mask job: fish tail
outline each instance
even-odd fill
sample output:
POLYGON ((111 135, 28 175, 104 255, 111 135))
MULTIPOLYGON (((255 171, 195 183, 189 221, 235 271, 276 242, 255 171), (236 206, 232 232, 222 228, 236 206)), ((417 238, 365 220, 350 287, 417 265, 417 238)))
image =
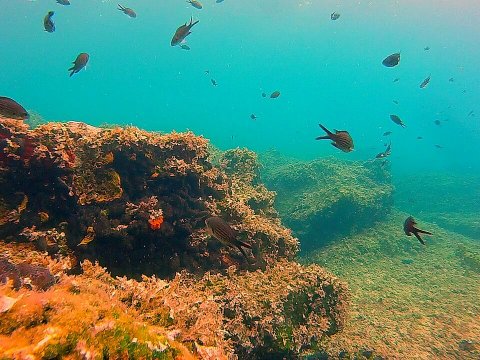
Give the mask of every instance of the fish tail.
POLYGON ((422 238, 420 236, 416 230, 415 232, 413 232, 414 235, 422 245, 426 245, 426 244, 422 238))
POLYGON ((415 227, 416 232, 429 235, 433 235, 433 233, 423 230, 416 228, 415 227))
MULTIPOLYGON (((318 125, 323 129, 321 130, 323 130, 329 135, 333 134, 325 127, 321 124, 318 125)), ((329 138, 331 137, 327 137, 325 138, 329 138)))
POLYGON ((327 135, 323 136, 320 136, 314 139, 316 140, 329 139, 331 138, 327 135))
POLYGON ((71 68, 67 71, 71 71, 69 76, 72 77, 75 72, 76 72, 74 68, 71 68))

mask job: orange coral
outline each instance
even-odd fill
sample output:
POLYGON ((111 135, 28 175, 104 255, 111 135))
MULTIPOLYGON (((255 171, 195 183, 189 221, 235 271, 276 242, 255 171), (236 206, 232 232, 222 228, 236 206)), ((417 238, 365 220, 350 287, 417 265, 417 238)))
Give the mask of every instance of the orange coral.
POLYGON ((161 229, 160 228, 164 220, 163 216, 162 215, 158 216, 159 217, 149 219, 149 221, 148 221, 150 229, 155 230, 161 229))

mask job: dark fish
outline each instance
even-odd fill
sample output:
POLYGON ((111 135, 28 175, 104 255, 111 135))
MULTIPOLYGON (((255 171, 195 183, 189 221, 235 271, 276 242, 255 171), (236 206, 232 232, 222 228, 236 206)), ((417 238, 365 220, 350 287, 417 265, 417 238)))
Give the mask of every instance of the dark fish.
POLYGON ((80 53, 77 57, 75 61, 72 63, 74 64, 70 69, 69 67, 68 71, 71 71, 70 76, 70 77, 74 75, 73 74, 77 73, 82 69, 85 67, 89 60, 89 55, 86 53, 80 53))
POLYGON ((336 12, 333 12, 331 15, 331 20, 337 20, 340 16, 340 14, 336 12))
POLYGON ((471 110, 468 115, 469 116, 475 116, 475 115, 473 110, 471 110))
POLYGON ((407 236, 409 236, 414 235, 422 245, 426 245, 422 238, 421 238, 419 234, 421 234, 434 235, 430 232, 419 229, 416 227, 417 223, 416 222, 412 216, 410 216, 405 220, 404 225, 404 231, 407 236))
POLYGON ((178 28, 175 33, 171 41, 171 46, 175 46, 179 44, 191 33, 190 29, 200 21, 198 20, 194 22, 192 17, 189 24, 186 23, 178 28))
POLYGON ((454 82, 454 78, 453 77, 449 79, 449 82, 454 82))
POLYGON ((397 105, 400 103, 396 100, 392 100, 393 103, 397 105))
POLYGON ((383 65, 387 67, 394 67, 398 65, 400 61, 400 53, 395 53, 386 57, 382 62, 383 65))
POLYGON ((215 79, 211 79, 211 82, 213 86, 217 86, 218 84, 215 79))
POLYGON ((251 114, 250 117, 252 120, 256 120, 257 118, 258 117, 254 114, 251 114))
POLYGON ((423 139, 423 137, 421 136, 417 136, 418 141, 419 140, 423 139))
POLYGON ((392 134, 392 132, 390 131, 388 131, 384 133, 383 136, 388 136, 392 134))
POLYGON ((423 49, 426 51, 430 50, 430 48, 431 47, 427 46, 423 49))
POLYGON ((440 126, 441 125, 441 121, 437 119, 437 120, 434 121, 434 124, 440 126))
POLYGON ((179 45, 181 49, 185 50, 189 50, 191 49, 188 45, 184 44, 180 44, 182 45, 179 45))
POLYGON ((436 144, 435 143, 435 147, 439 149, 443 149, 443 146, 436 144))
POLYGON ((331 132, 321 124, 318 125, 325 131, 327 135, 321 136, 316 138, 316 140, 329 139, 333 141, 331 144, 335 147, 345 152, 351 152, 354 148, 353 140, 350 135, 347 131, 343 131, 335 130, 335 134, 331 132))
POLYGON ((222 218, 218 217, 211 217, 205 220, 208 233, 214 236, 218 240, 225 245, 231 248, 237 248, 248 261, 248 257, 243 248, 242 247, 252 249, 251 245, 242 241, 237 239, 237 232, 231 228, 229 224, 225 222, 222 218))
POLYGON ((429 75, 428 77, 424 79, 420 85, 420 88, 424 88, 429 84, 431 76, 429 75))
POLYGON ((391 120, 398 125, 403 126, 401 127, 406 127, 406 126, 403 122, 399 117, 400 116, 394 115, 390 115, 391 120))
POLYGON ((376 156, 377 159, 385 158, 391 155, 391 144, 390 142, 385 150, 385 151, 378 153, 376 156))
POLYGON ((68 0, 56 0, 57 3, 63 5, 70 5, 70 1, 68 0))
POLYGON ((216 3, 221 3, 225 0, 216 0, 216 3))
POLYGON ((134 10, 130 8, 125 7, 119 4, 118 5, 118 10, 122 11, 125 14, 132 18, 136 18, 137 15, 136 14, 134 10))
POLYGON ((25 120, 29 118, 29 114, 22 106, 12 99, 7 97, 0 97, 0 118, 6 118, 20 120, 25 120))
POLYGON ((55 30, 55 25, 52 19, 53 14, 54 16, 54 11, 49 11, 47 15, 44 18, 44 28, 46 32, 53 33, 55 30))
POLYGON ((278 98, 280 95, 280 91, 274 91, 270 96, 270 98, 278 98))
POLYGON ((204 73, 208 75, 210 72, 209 70, 205 70, 204 73))
POLYGON ((186 2, 190 4, 194 7, 198 9, 202 9, 203 7, 201 3, 197 0, 189 0, 186 2))
POLYGON ((401 79, 397 78, 396 78, 392 81, 395 82, 397 82, 401 79))

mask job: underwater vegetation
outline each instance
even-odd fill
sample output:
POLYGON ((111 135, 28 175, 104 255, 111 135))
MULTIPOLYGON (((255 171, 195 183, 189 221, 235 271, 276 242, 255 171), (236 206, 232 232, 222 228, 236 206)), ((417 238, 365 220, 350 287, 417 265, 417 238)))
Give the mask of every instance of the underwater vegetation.
POLYGON ((199 358, 204 359, 297 357, 306 352, 319 350, 328 339, 344 327, 349 299, 346 285, 317 265, 303 266, 293 261, 299 249, 298 241, 282 223, 273 205, 276 193, 267 190, 260 177, 260 166, 256 154, 243 148, 223 152, 213 149, 205 138, 189 133, 153 134, 133 127, 97 128, 78 122, 44 124, 32 129, 19 120, 4 120, 0 126, 2 149, 0 160, 0 232, 2 256, 0 264, 2 311, 0 315, 0 351, 8 357, 29 355, 47 358, 70 356, 88 358, 199 358), (212 216, 218 216, 231 226, 238 239, 252 247, 245 249, 248 260, 235 248, 230 248, 208 234, 204 221, 212 216))

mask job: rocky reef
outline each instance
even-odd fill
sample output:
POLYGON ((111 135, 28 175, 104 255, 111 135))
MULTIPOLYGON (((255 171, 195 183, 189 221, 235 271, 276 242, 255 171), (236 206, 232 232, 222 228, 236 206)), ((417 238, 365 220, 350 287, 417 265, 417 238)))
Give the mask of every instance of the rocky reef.
POLYGON ((302 250, 309 250, 321 247, 334 240, 371 226, 377 221, 384 219, 390 211, 393 204, 393 188, 388 163, 372 161, 363 163, 342 161, 338 159, 330 158, 311 161, 302 161, 286 158, 274 153, 266 153, 261 157, 262 169, 262 176, 269 189, 276 191, 275 207, 279 212, 285 224, 293 230, 295 235, 301 240, 302 250))
POLYGON ((133 127, 97 128, 81 123, 46 123, 32 129, 20 121, 2 120, 0 127, 0 280, 2 284, 0 290, 0 351, 6 358, 26 356, 57 358, 69 355, 75 358, 176 358, 227 359, 297 358, 303 353, 320 349, 325 341, 344 326, 349 293, 343 283, 317 265, 302 266, 294 262, 299 246, 298 241, 282 223, 273 206, 275 195, 261 183, 258 161, 254 153, 243 149, 220 152, 212 148, 206 139, 187 133, 162 134, 146 132, 133 127), (237 231, 238 238, 252 246, 248 261, 237 251, 224 246, 207 233, 204 222, 211 215, 220 216, 237 231))

